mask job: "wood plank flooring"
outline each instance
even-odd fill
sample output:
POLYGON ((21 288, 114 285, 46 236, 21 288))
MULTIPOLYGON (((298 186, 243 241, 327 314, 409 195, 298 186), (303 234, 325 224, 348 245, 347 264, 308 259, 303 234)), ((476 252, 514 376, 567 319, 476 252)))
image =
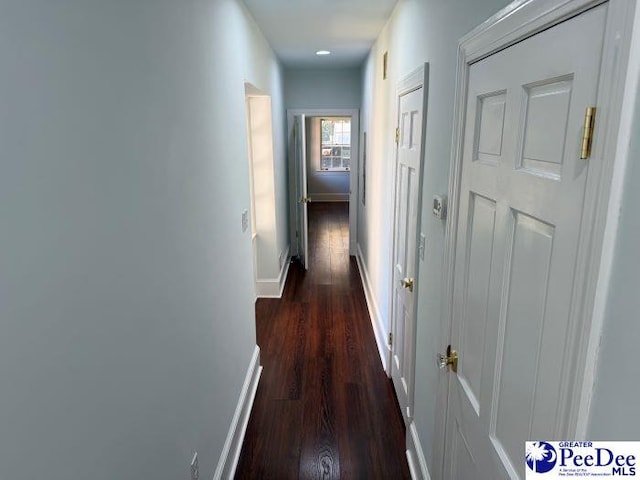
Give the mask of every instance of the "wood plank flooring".
POLYGON ((257 341, 261 349, 262 374, 236 473, 236 479, 410 479, 405 453, 405 430, 392 385, 382 369, 355 260, 348 255, 348 203, 311 203, 309 209, 310 267, 306 272, 296 263, 291 264, 283 299, 260 299, 256 305, 257 341))

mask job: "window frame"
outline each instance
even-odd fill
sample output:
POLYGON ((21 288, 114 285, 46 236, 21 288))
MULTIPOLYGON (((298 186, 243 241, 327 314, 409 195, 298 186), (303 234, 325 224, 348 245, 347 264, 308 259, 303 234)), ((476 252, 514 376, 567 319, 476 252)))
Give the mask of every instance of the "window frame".
MULTIPOLYGON (((320 131, 319 154, 320 161, 316 171, 322 173, 330 173, 339 172, 346 173, 350 172, 351 158, 351 119, 346 117, 344 118, 320 118, 319 127, 320 131), (349 137, 347 143, 325 143, 323 140, 323 130, 324 122, 330 122, 335 125, 338 122, 349 125, 349 137), (331 158, 331 167, 323 167, 323 159, 331 158), (336 167, 334 164, 336 160, 340 160, 340 165, 336 167), (325 154, 327 149, 332 149, 329 155, 325 154), (347 166, 345 166, 345 160, 347 160, 347 166), (346 152, 348 156, 344 156, 346 152)), ((342 135, 344 138, 344 128, 342 135)))

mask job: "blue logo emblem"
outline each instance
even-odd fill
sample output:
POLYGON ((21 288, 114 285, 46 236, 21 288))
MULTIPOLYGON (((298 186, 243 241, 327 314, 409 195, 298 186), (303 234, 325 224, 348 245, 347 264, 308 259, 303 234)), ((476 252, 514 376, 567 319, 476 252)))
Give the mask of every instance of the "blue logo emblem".
POLYGON ((546 473, 553 469, 557 461, 557 453, 553 446, 546 442, 532 442, 527 444, 525 457, 527 465, 533 472, 540 473, 546 473))

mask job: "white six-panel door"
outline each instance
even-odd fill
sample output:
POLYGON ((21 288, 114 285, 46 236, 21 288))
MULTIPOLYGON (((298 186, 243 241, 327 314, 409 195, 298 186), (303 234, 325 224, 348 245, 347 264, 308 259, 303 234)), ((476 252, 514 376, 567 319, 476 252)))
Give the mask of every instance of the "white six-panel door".
POLYGON ((450 381, 444 478, 464 480, 524 478, 524 440, 562 439, 568 436, 566 416, 572 383, 567 367, 576 354, 569 339, 576 334, 569 322, 574 291, 576 262, 589 161, 580 159, 580 145, 585 108, 595 105, 607 6, 600 6, 540 33, 470 66, 454 272, 454 296, 451 343, 459 353, 458 373, 450 381))
POLYGON ((392 348, 391 375, 400 407, 407 426, 412 415, 415 351, 415 324, 414 311, 416 271, 417 229, 418 219, 423 108, 423 88, 420 87, 399 97, 399 124, 397 152, 395 198, 395 211, 393 263, 392 348))

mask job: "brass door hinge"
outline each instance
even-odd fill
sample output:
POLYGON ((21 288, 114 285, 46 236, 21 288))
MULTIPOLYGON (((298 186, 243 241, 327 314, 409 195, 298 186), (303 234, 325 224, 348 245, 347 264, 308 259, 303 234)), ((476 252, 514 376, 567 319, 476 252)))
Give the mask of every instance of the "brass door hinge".
POLYGON ((399 128, 396 128, 395 133, 395 141, 397 145, 399 142, 400 136, 400 132, 399 128))
POLYGON ((393 334, 390 332, 389 331, 388 338, 388 344, 391 348, 392 345, 393 339, 393 334))
POLYGON ((581 152, 580 159, 588 159, 591 155, 591 150, 593 138, 595 122, 596 107, 587 107, 584 120, 583 133, 581 148, 581 152))

